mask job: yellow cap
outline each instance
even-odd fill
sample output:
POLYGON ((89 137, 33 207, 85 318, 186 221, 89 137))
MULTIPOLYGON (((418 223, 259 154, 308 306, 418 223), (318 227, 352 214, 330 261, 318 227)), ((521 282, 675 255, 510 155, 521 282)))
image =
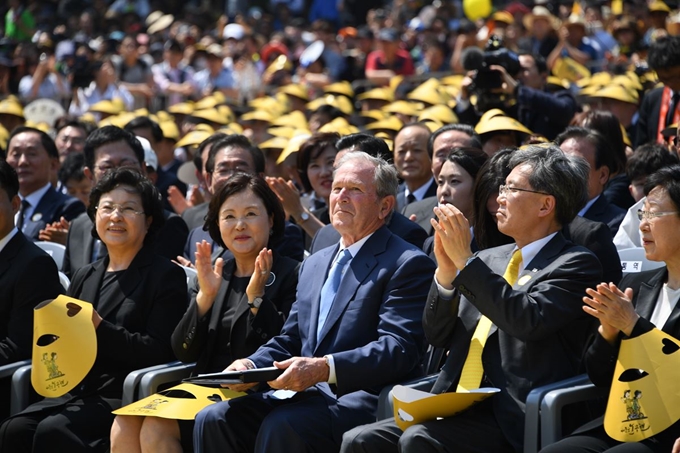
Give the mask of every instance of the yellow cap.
POLYGON ((670 13, 671 11, 670 7, 667 6, 664 2, 659 0, 654 0, 648 7, 650 12, 661 12, 670 13))
POLYGON ((496 22, 499 22, 504 23, 509 25, 514 24, 514 18, 511 13, 510 13, 506 11, 496 11, 490 18, 496 22))
POLYGON ((289 126, 294 128, 307 127, 307 120, 305 116, 302 112, 296 110, 287 114, 281 116, 272 121, 272 125, 277 126, 289 126))
POLYGON ((212 135, 212 132, 205 131, 199 130, 194 130, 188 133, 177 142, 175 146, 179 148, 180 147, 189 147, 196 146, 200 145, 203 141, 212 135))
POLYGON ((289 140, 288 138, 282 137, 274 137, 263 142, 258 147, 263 150, 270 149, 279 149, 283 150, 286 146, 289 140))
POLYGON ((280 55, 265 69, 265 74, 270 75, 276 72, 281 70, 290 71, 294 68, 289 58, 285 55, 280 55))
POLYGON ((513 118, 499 115, 500 116, 495 116, 483 122, 481 120, 476 126, 474 131, 481 135, 486 133, 502 131, 516 131, 531 135, 531 131, 518 121, 513 118))
POLYGON ((286 110, 287 106, 283 105, 279 99, 271 96, 267 96, 253 99, 247 104, 254 109, 259 110, 263 110, 269 113, 272 118, 280 116, 286 110))
POLYGON ((351 115, 354 110, 352 103, 346 96, 341 95, 337 95, 328 94, 312 101, 306 104, 306 108, 310 111, 315 111, 320 107, 324 105, 330 105, 340 110, 343 114, 347 115, 351 115))
POLYGON ((430 130, 431 134, 440 128, 445 124, 435 120, 427 120, 429 121, 425 121, 421 122, 430 130))
POLYGON ((422 111, 418 117, 418 121, 434 121, 438 122, 442 124, 451 124, 460 123, 458 118, 451 108, 445 105, 435 105, 422 111))
POLYGON ((619 123, 623 139, 624 144, 627 146, 632 147, 632 143, 628 135, 628 133, 621 123, 619 123))
POLYGON ((394 152, 394 140, 390 138, 390 135, 384 132, 379 132, 375 134, 375 137, 383 140, 387 145, 390 151, 390 152, 394 152))
POLYGON ((0 101, 0 114, 4 114, 11 115, 19 117, 24 118, 23 108, 20 103, 9 99, 4 99, 6 100, 0 101))
POLYGON ((283 137, 289 140, 294 134, 298 128, 291 126, 278 126, 276 127, 272 127, 267 129, 268 133, 276 137, 283 137))
POLYGON ((405 101, 403 100, 399 100, 389 104, 380 109, 384 112, 394 114, 399 113, 410 116, 417 116, 421 112, 424 107, 422 103, 405 101))
POLYGON ((164 138, 169 140, 178 141, 180 133, 178 128, 174 121, 160 121, 159 125, 163 133, 164 138))
POLYGON ((479 121, 480 122, 485 122, 494 117, 499 116, 506 116, 505 111, 504 113, 501 109, 495 108, 493 109, 487 110, 481 117, 479 121))
POLYGON ((379 87, 367 91, 358 95, 356 99, 360 101, 367 100, 379 100, 389 102, 393 102, 394 98, 394 93, 391 89, 383 87, 379 87))
POLYGON ((620 85, 611 84, 598 90, 590 96, 594 98, 605 98, 612 99, 636 105, 639 103, 639 97, 637 91, 630 90, 620 85))
POLYGON ((426 81, 407 94, 407 99, 418 101, 431 105, 444 104, 448 101, 448 96, 446 97, 439 91, 440 85, 439 81, 435 78, 431 78, 426 81))
POLYGON ((136 117, 145 116, 149 116, 150 112, 145 108, 140 108, 138 109, 137 109, 132 112, 135 116, 136 117))
POLYGON ((215 130, 212 126, 209 125, 204 123, 201 123, 194 126, 193 130, 198 131, 203 131, 208 132, 212 134, 215 130))
POLYGON ((92 105, 88 110, 91 112, 103 113, 112 115, 116 115, 124 111, 124 106, 121 101, 121 103, 117 103, 112 100, 102 100, 92 105))
POLYGON ((25 126, 40 130, 41 131, 47 133, 49 133, 50 129, 50 125, 43 121, 39 122, 37 122, 28 120, 25 122, 25 126))
POLYGON ((306 131, 299 131, 299 133, 296 133, 288 142, 286 146, 281 153, 275 163, 280 164, 284 162, 288 156, 299 151, 300 146, 311 137, 311 134, 306 131))
POLYGON ((366 118, 368 118, 374 122, 374 121, 378 121, 386 118, 387 117, 386 113, 382 110, 378 110, 374 109, 375 110, 368 110, 359 112, 359 116, 366 118))
POLYGON ((9 133, 5 127, 1 124, 0 125, 0 148, 5 149, 7 148, 7 141, 9 137, 9 133))
POLYGON ((368 124, 364 129, 371 130, 388 130, 392 131, 397 132, 403 127, 403 123, 395 116, 391 116, 383 120, 368 124))
POLYGON ((318 132, 322 133, 335 132, 339 133, 341 135, 348 135, 354 133, 359 132, 358 128, 349 124, 345 118, 339 117, 325 124, 319 128, 318 132))
POLYGON ((559 78, 560 77, 552 76, 548 76, 546 81, 547 85, 552 86, 559 89, 568 89, 570 88, 570 84, 568 80, 559 78))
POLYGON ((253 111, 246 113, 241 116, 241 121, 260 121, 270 123, 274 120, 272 114, 267 111, 261 110, 253 110, 253 111))
MULTIPOLYGON (((112 115, 102 121, 108 120, 110 122, 104 124, 108 124, 123 128, 131 121, 137 117, 131 112, 123 112, 117 115, 112 115)), ((98 127, 102 127, 101 121, 98 127)))
POLYGON ((578 92, 579 96, 591 96, 605 86, 597 84, 593 84, 587 86, 583 88, 578 92))
POLYGON ((156 113, 156 114, 160 122, 170 121, 174 121, 174 117, 166 111, 161 110, 157 112, 156 113))
POLYGON ((327 94, 335 94, 342 95, 346 96, 351 99, 354 95, 354 91, 351 85, 348 81, 341 81, 339 82, 333 83, 324 87, 323 91, 327 94))
POLYGON ((82 115, 78 118, 82 121, 85 121, 91 123, 96 123, 96 119, 94 115, 92 113, 88 112, 87 112, 82 115))
POLYGON ((220 105, 216 107, 218 113, 223 117, 230 123, 235 121, 235 116, 232 110, 229 106, 225 105, 220 105))
POLYGON ((188 101, 186 102, 181 102, 168 107, 168 112, 175 114, 181 114, 188 115, 192 113, 194 109, 193 102, 188 101))
POLYGON ((292 96, 296 97, 305 101, 309 101, 309 96, 304 86, 297 84, 290 84, 280 87, 278 90, 279 93, 283 93, 292 96))
POLYGON ((440 78, 440 83, 443 85, 455 87, 460 88, 460 87, 465 76, 460 74, 458 75, 453 75, 447 76, 441 79, 440 78))
POLYGON ((243 134, 244 129, 241 125, 235 122, 231 122, 233 123, 230 123, 225 127, 220 128, 219 131, 222 131, 226 133, 241 134, 243 134), (226 132, 228 131, 226 130, 230 131, 232 132, 226 132))
POLYGON ((632 91, 642 91, 643 89, 642 85, 638 76, 634 72, 630 71, 624 75, 614 76, 611 81, 612 84, 618 84, 632 91))
POLYGON ((197 110, 200 110, 213 108, 222 103, 224 101, 219 101, 218 98, 213 95, 209 95, 204 97, 195 103, 193 107, 197 110))
MULTIPOLYGON (((552 69, 552 74, 560 78, 568 80, 572 82, 577 82, 580 80, 591 76, 591 72, 583 65, 569 57, 559 57, 556 61, 552 69)), ((605 73, 597 73, 601 75, 605 73)))
POLYGON ((214 108, 208 108, 210 109, 196 110, 190 114, 191 117, 197 118, 221 125, 225 125, 229 123, 228 119, 222 115, 214 108))

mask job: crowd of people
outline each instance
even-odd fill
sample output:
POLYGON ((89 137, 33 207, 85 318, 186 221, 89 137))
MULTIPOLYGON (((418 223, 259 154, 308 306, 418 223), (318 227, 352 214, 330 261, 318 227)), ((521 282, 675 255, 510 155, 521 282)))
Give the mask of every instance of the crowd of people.
MULTIPOLYGON (((64 396, 37 401, 15 414, 0 406, 0 452, 85 451, 139 452, 166 451, 518 452, 523 450, 525 403, 530 390, 585 373, 601 388, 611 385, 621 340, 639 337, 657 328, 678 339, 680 284, 680 162, 677 139, 680 116, 680 14, 661 0, 490 3, 482 1, 349 0, 185 2, 66 0, 56 2, 8 0, 0 48, 0 366, 31 358, 34 307, 63 293, 92 304, 98 357, 84 380, 64 396), (284 373, 269 382, 229 386, 245 396, 208 405, 192 420, 112 414, 122 406, 122 382, 131 371, 175 360, 195 364, 193 374, 275 367, 284 373), (375 421, 381 389, 421 377, 433 356, 438 374, 430 390, 433 394, 496 387, 500 392, 458 415, 430 420, 402 429, 394 418, 375 421), (662 267, 642 273, 623 268, 618 252, 632 249, 662 267), (34 242, 53 242, 65 248, 60 268, 34 242)), ((680 452, 680 421, 640 443, 622 443, 609 437, 602 422, 583 413, 571 421, 578 431, 544 451, 680 452)), ((0 392, 9 395, 9 379, 0 379, 0 392)))

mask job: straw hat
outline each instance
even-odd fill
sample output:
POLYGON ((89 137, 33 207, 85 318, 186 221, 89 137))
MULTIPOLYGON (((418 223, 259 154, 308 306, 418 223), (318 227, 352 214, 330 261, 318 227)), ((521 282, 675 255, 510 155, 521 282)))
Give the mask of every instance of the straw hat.
POLYGON ((515 131, 530 135, 533 133, 531 131, 518 121, 513 118, 501 115, 492 117, 485 121, 479 121, 475 128, 475 132, 481 135, 492 132, 507 131, 515 131))

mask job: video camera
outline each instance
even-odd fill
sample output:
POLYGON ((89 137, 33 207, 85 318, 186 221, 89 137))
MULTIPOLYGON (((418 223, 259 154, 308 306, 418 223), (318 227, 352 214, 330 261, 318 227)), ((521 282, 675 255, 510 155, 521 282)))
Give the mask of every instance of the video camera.
POLYGON ((518 55, 504 47, 502 38, 493 34, 489 39, 483 51, 476 47, 467 48, 462 56, 462 64, 466 71, 476 70, 469 89, 470 93, 476 95, 477 99, 476 108, 480 113, 490 109, 507 107, 508 102, 512 100, 512 95, 499 92, 503 82, 502 73, 489 68, 494 65, 502 66, 514 78, 521 70, 518 55))

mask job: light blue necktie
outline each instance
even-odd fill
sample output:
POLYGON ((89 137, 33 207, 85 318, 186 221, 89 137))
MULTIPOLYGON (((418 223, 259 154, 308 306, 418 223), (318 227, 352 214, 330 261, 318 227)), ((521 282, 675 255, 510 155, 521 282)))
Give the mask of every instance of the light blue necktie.
POLYGON ((318 341, 322 329, 325 323, 339 288, 343 273, 346 264, 351 260, 352 256, 348 249, 344 249, 339 255, 332 267, 329 273, 328 277, 321 290, 320 301, 319 315, 317 327, 317 339, 318 341))

